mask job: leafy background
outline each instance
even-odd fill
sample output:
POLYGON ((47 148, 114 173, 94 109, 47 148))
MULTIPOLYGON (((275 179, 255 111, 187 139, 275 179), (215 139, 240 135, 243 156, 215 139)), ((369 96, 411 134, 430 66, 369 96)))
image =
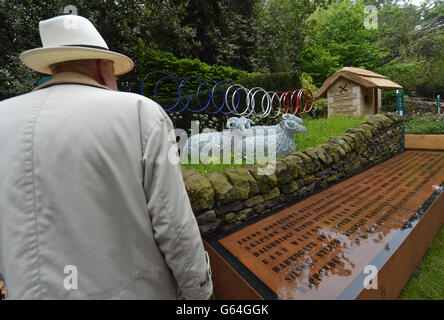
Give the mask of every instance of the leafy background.
MULTIPOLYGON (((245 0, 241 1, 219 0, 72 0, 68 1, 2 0, 0 7, 0 100, 30 91, 42 77, 24 67, 18 59, 19 54, 26 50, 41 46, 38 31, 38 21, 62 14, 66 5, 76 5, 79 14, 88 17, 96 26, 106 40, 111 49, 127 55, 134 59, 136 66, 134 71, 119 78, 119 85, 121 90, 139 93, 141 81, 147 73, 156 70, 164 70, 181 77, 195 74, 207 80, 241 80, 253 86, 256 81, 244 79, 254 75, 259 84, 265 77, 284 78, 269 74, 288 72, 306 75, 305 80, 310 79, 308 85, 318 88, 333 73, 345 66, 363 67, 383 74, 404 86, 407 95, 413 97, 419 96, 433 98, 444 90, 444 0, 424 0, 420 6, 415 6, 408 1, 390 0, 245 0), (375 5, 378 9, 378 29, 364 29, 364 9, 365 5, 375 5)), ((395 99, 393 92, 384 91, 383 103, 393 109, 395 99)), ((288 82, 289 87, 296 89, 301 81, 288 82)), ((320 101, 315 109, 321 111, 326 101, 320 101)))

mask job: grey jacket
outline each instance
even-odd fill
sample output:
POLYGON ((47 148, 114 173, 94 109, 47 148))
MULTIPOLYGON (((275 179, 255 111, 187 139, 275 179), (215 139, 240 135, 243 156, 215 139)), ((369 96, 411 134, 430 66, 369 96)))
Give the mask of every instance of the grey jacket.
POLYGON ((209 263, 183 181, 180 166, 168 160, 177 156, 176 142, 168 136, 174 126, 161 107, 143 96, 109 90, 88 77, 75 73, 62 73, 33 92, 0 102, 0 271, 3 275, 10 299, 207 299, 212 291, 209 263))

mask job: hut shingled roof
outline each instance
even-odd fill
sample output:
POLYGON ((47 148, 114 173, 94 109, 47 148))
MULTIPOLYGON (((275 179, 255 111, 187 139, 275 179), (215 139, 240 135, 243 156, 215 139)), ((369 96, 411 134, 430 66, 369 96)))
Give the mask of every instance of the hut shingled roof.
POLYGON ((351 67, 345 67, 331 76, 331 77, 326 80, 322 86, 318 91, 315 97, 318 98, 323 97, 327 97, 327 93, 330 87, 341 77, 347 79, 356 83, 366 88, 396 89, 402 89, 402 86, 388 79, 386 76, 378 74, 374 72, 363 69, 351 67))

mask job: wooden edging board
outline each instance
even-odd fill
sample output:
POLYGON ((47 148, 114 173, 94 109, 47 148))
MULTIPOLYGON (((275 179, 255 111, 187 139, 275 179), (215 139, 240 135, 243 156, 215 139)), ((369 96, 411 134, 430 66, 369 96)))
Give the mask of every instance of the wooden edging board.
POLYGON ((444 150, 444 135, 425 135, 405 134, 405 149, 413 149, 434 150, 444 150))

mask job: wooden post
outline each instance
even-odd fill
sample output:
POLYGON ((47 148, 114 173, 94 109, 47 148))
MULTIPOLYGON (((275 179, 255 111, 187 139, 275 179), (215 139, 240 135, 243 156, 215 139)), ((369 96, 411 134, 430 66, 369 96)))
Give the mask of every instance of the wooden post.
MULTIPOLYGON (((405 113, 405 106, 404 95, 403 91, 399 90, 397 90, 397 109, 398 113, 403 119, 404 121, 405 113)), ((405 124, 403 120, 403 146, 405 150, 405 124)))
POLYGON ((373 98, 374 110, 374 114, 378 114, 379 113, 378 98, 378 88, 373 88, 373 98))

